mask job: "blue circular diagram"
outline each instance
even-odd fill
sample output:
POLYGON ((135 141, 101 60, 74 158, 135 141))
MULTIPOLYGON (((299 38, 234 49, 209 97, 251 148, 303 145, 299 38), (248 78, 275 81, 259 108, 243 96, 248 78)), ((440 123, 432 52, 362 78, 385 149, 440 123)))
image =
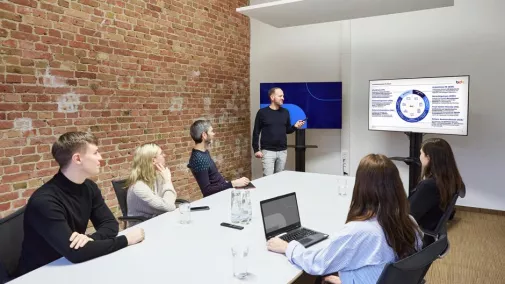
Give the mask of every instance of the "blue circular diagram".
POLYGON ((430 107, 430 103, 426 95, 422 92, 418 90, 408 90, 398 97, 396 105, 396 109, 398 114, 404 121, 413 123, 418 122, 424 119, 428 113, 430 107))

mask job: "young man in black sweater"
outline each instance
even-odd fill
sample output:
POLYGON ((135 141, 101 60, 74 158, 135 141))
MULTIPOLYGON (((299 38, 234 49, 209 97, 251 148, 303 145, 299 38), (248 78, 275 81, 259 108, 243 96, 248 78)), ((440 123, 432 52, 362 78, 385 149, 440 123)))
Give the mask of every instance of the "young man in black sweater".
POLYGON ((225 180, 218 170, 209 153, 208 148, 210 145, 215 134, 212 126, 210 122, 205 120, 196 120, 190 128, 190 134, 195 143, 188 165, 187 165, 191 170, 199 186, 204 197, 208 196, 226 189, 231 188, 245 187, 250 182, 248 178, 244 177, 229 182, 225 180))
POLYGON ((98 141, 92 134, 81 132, 68 132, 59 137, 52 147, 52 155, 60 166, 59 172, 50 180, 35 191, 28 201, 24 215, 24 237, 21 256, 18 270, 20 274, 24 274, 47 264, 61 257, 66 257, 72 263, 82 262, 117 251, 127 246, 141 242, 144 238, 144 231, 140 228, 134 228, 123 236, 118 236, 118 223, 105 203, 98 186, 88 179, 99 174, 101 157, 97 148, 98 141), (87 236, 85 232, 89 219, 93 224, 97 232, 87 236))
POLYGON ((294 125, 291 125, 289 111, 282 107, 284 100, 284 92, 279 88, 273 88, 269 90, 269 95, 271 102, 270 106, 260 109, 257 113, 254 126, 252 141, 252 145, 255 157, 262 159, 263 169, 263 176, 270 175, 284 170, 287 157, 287 134, 291 134, 297 129, 303 126, 305 122, 299 119, 294 125), (260 151, 259 139, 261 133, 261 149, 260 151))

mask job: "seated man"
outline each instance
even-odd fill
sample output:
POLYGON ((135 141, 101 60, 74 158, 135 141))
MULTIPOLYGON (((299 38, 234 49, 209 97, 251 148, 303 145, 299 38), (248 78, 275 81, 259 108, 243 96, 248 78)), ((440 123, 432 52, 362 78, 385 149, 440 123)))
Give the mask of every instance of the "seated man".
POLYGON ((229 182, 225 180, 218 170, 207 149, 211 143, 215 134, 210 122, 205 120, 197 120, 192 125, 190 129, 190 134, 195 143, 189 162, 188 166, 191 170, 199 186, 204 197, 208 196, 223 190, 234 187, 234 188, 243 187, 249 184, 249 178, 243 177, 229 182))
POLYGON ((141 242, 144 238, 144 231, 140 228, 131 229, 125 236, 118 236, 118 223, 104 201, 99 188, 90 178, 97 175, 100 170, 100 163, 102 159, 97 147, 98 141, 92 134, 81 132, 68 132, 59 137, 52 147, 52 154, 60 167, 59 172, 50 180, 35 191, 28 201, 24 215, 24 237, 19 267, 19 274, 24 274, 47 264, 63 256, 73 263, 82 262, 117 251, 127 246, 141 242), (90 219, 97 231, 89 236, 84 234, 90 219))

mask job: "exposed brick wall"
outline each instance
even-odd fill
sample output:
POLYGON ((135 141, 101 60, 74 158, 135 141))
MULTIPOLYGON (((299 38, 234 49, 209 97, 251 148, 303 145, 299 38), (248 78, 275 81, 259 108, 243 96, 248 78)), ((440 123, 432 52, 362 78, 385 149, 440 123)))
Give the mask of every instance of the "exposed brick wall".
POLYGON ((130 168, 132 150, 141 143, 154 140, 165 150, 176 188, 180 196, 194 200, 201 197, 198 187, 186 166, 193 143, 189 136, 189 126, 196 118, 205 117, 213 120, 217 135, 212 153, 220 169, 226 177, 250 176, 249 45, 249 19, 235 12, 235 8, 247 5, 248 0, 127 0, 79 0, 75 1, 57 0, 5 0, 0 2, 0 213, 3 216, 24 205, 33 191, 56 173, 57 167, 50 153, 50 146, 62 132, 77 130, 90 131, 100 138, 100 150, 105 162, 97 181, 109 206, 117 213, 117 203, 110 181, 115 178, 126 176, 130 168))

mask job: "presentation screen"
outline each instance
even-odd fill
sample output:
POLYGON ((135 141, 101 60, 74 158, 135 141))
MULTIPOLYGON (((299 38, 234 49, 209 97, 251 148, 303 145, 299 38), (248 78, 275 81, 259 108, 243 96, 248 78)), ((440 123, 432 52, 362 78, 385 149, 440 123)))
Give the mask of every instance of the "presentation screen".
POLYGON ((342 82, 289 82, 287 83, 260 83, 260 108, 268 107, 270 104, 270 98, 268 94, 269 90, 274 87, 282 88, 285 98, 283 107, 290 111, 291 124, 295 124, 297 120, 301 120, 308 118, 302 129, 342 129, 342 82))
POLYGON ((456 76, 452 77, 421 78, 409 79, 371 80, 369 86, 369 130, 395 131, 406 132, 460 135, 467 135, 468 125, 469 76, 456 76))

